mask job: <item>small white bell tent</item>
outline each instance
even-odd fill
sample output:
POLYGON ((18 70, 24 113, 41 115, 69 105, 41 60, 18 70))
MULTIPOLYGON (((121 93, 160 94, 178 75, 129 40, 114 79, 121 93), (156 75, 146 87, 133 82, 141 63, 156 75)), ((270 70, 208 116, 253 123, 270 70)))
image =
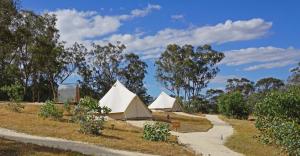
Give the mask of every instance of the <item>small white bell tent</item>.
POLYGON ((130 91, 122 84, 117 80, 115 84, 112 87, 104 96, 99 102, 99 104, 101 107, 105 106, 111 109, 111 111, 109 115, 111 118, 118 119, 138 119, 149 118, 153 117, 151 112, 144 103, 140 100, 138 96, 130 91))
POLYGON ((171 97, 167 94, 164 92, 162 92, 152 104, 147 107, 152 110, 174 111, 172 112, 182 111, 182 109, 179 103, 177 103, 175 98, 171 97))

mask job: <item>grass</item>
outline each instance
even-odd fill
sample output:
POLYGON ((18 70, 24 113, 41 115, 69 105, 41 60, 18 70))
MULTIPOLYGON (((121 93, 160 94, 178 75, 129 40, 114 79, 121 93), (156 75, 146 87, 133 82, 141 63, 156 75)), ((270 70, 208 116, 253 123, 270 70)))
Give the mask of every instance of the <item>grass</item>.
POLYGON ((220 116, 220 118, 232 125, 234 129, 235 130, 233 135, 226 141, 225 146, 226 146, 233 150, 246 155, 247 156, 265 156, 263 155, 272 156, 285 156, 286 154, 281 152, 280 148, 275 146, 262 144, 258 139, 257 136, 259 135, 259 131, 255 128, 255 123, 254 121, 242 120, 233 119, 229 119, 223 116, 220 116))
POLYGON ((142 138, 142 130, 126 123, 121 121, 110 121, 107 123, 102 136, 97 136, 85 135, 79 132, 80 128, 78 124, 68 122, 68 120, 62 121, 56 121, 42 118, 38 116, 38 112, 41 106, 33 105, 26 105, 24 110, 20 113, 17 113, 7 110, 4 105, 0 105, 0 125, 5 128, 12 129, 17 131, 40 136, 45 136, 61 138, 72 140, 87 142, 111 148, 123 150, 134 151, 145 153, 155 154, 160 155, 193 155, 192 151, 182 145, 178 145, 176 136, 172 136, 169 142, 155 142, 147 141, 142 138), (110 129, 112 124, 116 125, 115 126, 114 130, 110 129))
MULTIPOLYGON (((162 121, 170 123, 175 121, 176 122, 180 122, 180 127, 176 130, 179 132, 184 132, 182 133, 189 132, 205 132, 209 130, 213 126, 210 121, 205 118, 195 117, 189 117, 181 115, 176 114, 171 112, 153 112, 153 116, 154 120, 158 121, 162 121), (169 115, 170 116, 170 120, 167 119, 167 115, 169 115)), ((174 130, 174 129, 171 125, 172 130, 174 130)))
POLYGON ((73 152, 61 150, 36 145, 23 143, 13 141, 1 138, 0 139, 0 155, 18 156, 22 155, 20 156, 82 156, 84 155, 76 152, 73 152))

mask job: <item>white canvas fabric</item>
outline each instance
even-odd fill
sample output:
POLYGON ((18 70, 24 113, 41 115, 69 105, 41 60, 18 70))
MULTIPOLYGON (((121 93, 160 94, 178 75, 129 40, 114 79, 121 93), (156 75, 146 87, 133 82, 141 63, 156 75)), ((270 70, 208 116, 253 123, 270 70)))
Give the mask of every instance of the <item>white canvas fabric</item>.
POLYGON ((171 111, 182 111, 181 106, 177 103, 175 98, 169 96, 169 95, 164 92, 162 92, 152 104, 147 107, 150 109, 162 110, 171 111))
POLYGON ((112 86, 112 87, 99 102, 99 104, 101 107, 105 106, 110 108, 111 110, 110 114, 118 113, 121 115, 112 115, 112 117, 115 116, 119 116, 116 118, 127 118, 125 119, 132 118, 151 118, 152 116, 151 112, 146 106, 138 97, 138 96, 130 91, 122 84, 118 81, 112 86))

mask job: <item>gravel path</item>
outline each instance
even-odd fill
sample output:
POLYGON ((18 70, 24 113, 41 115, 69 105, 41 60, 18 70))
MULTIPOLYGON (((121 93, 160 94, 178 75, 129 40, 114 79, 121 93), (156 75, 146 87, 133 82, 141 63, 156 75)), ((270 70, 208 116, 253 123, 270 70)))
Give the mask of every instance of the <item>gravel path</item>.
POLYGON ((205 117, 209 120, 210 120, 213 125, 213 129, 212 127, 208 132, 200 132, 186 133, 170 132, 174 135, 178 135, 178 139, 181 143, 186 144, 192 148, 195 152, 199 154, 203 154, 205 156, 242 156, 242 154, 235 152, 231 150, 225 146, 224 145, 226 139, 233 134, 233 130, 232 126, 231 126, 225 122, 219 119, 217 115, 206 115, 205 117))
MULTIPOLYGON (((197 154, 201 154, 204 156, 242 156, 242 154, 235 152, 231 150, 225 146, 224 145, 226 139, 233 134, 233 130, 232 126, 231 126, 225 122, 219 119, 217 115, 205 115, 205 119, 206 118, 211 121, 212 125, 213 123, 213 128, 212 128, 207 132, 201 132, 183 133, 175 132, 171 131, 172 134, 178 136, 178 139, 180 143, 185 144, 192 148, 197 154)), ((133 125, 139 127, 143 127, 144 122, 150 122, 148 121, 126 121, 133 125)), ((176 114, 188 116, 193 117, 201 117, 195 115, 184 113, 179 112, 175 112, 176 114)))
POLYGON ((49 137, 45 137, 35 136, 10 130, 4 128, 0 128, 0 137, 7 139, 25 143, 30 143, 48 147, 51 147, 59 149, 66 150, 74 151, 89 155, 102 156, 150 156, 152 155, 134 152, 124 151, 112 149, 107 148, 90 144, 82 142, 77 141, 73 141, 62 139, 49 137))

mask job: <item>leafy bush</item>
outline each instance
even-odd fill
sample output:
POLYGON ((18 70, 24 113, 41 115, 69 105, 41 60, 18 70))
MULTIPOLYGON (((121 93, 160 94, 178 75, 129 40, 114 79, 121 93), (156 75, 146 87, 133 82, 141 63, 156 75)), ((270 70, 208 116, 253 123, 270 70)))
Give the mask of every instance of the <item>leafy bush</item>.
POLYGON ((292 120, 298 123, 300 123, 300 87, 291 87, 286 90, 282 91, 273 91, 267 94, 265 98, 259 102, 257 104, 255 108, 255 114, 259 117, 264 116, 262 117, 266 117, 266 116, 270 118, 277 117, 288 120, 292 120))
POLYGON ((86 96, 83 98, 81 98, 78 105, 82 106, 80 107, 84 107, 89 111, 98 111, 99 105, 97 101, 97 100, 94 99, 90 97, 86 96))
POLYGON ((284 149, 291 155, 296 155, 296 156, 300 155, 300 110, 300 87, 292 87, 288 89, 283 91, 273 91, 267 94, 265 98, 256 104, 255 110, 255 114, 257 117, 256 122, 256 126, 261 132, 261 140, 265 143, 275 144, 280 145, 284 149))
POLYGON ((267 92, 263 92, 261 93, 254 93, 250 95, 247 99, 247 104, 249 107, 250 114, 251 113, 253 113, 256 105, 259 101, 265 98, 267 92))
POLYGON ((230 92, 225 94, 220 95, 217 102, 218 106, 218 111, 228 117, 230 117, 240 119, 247 119, 249 115, 250 111, 249 112, 249 107, 244 99, 243 95, 239 92, 238 91, 234 92, 230 92))
POLYGON ((160 122, 154 122, 156 123, 152 124, 147 123, 144 125, 143 138, 147 140, 154 141, 167 141, 170 134, 169 124, 160 122))
POLYGON ((84 116, 83 120, 80 121, 80 132, 81 132, 85 134, 99 135, 101 134, 104 127, 104 123, 105 121, 103 117, 98 119, 95 118, 97 117, 91 114, 88 114, 84 116))
POLYGON ((24 94, 22 85, 18 82, 16 82, 16 83, 9 86, 4 86, 0 89, 4 92, 9 96, 10 100, 10 101, 14 102, 18 102, 22 101, 24 94))
POLYGON ((8 108, 13 111, 16 112, 20 112, 23 108, 24 110, 24 105, 20 104, 20 103, 22 100, 24 95, 23 90, 23 89, 22 85, 18 82, 16 82, 16 83, 9 86, 5 86, 1 88, 1 91, 5 92, 8 96, 10 100, 11 103, 8 104, 8 108))
POLYGON ((104 127, 105 119, 104 117, 111 111, 111 109, 106 107, 100 107, 95 99, 94 99, 90 97, 85 97, 81 99, 80 100, 79 104, 75 107, 74 111, 74 115, 72 118, 73 122, 78 122, 80 125, 80 132, 84 133, 85 134, 99 135, 101 134, 104 127))
POLYGON ((40 109, 39 116, 43 117, 44 118, 50 118, 56 120, 61 119, 63 116, 63 112, 60 110, 55 106, 53 101, 49 101, 49 100, 45 102, 46 103, 42 105, 40 109))

